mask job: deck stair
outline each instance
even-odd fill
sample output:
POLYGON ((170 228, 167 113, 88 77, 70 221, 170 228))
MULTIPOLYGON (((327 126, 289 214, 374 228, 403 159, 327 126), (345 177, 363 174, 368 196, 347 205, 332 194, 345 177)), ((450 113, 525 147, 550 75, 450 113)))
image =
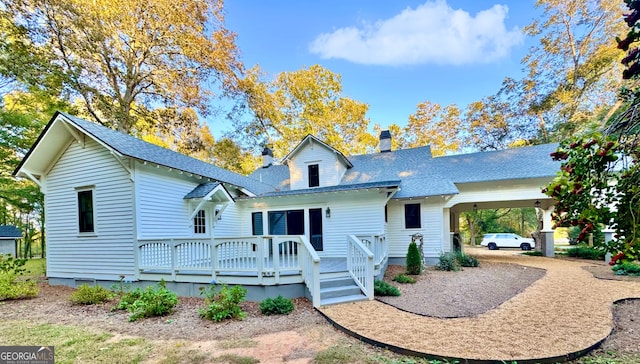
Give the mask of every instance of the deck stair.
POLYGON ((322 306, 366 300, 368 299, 362 292, 360 288, 350 276, 348 272, 340 272, 344 274, 339 274, 334 273, 325 277, 321 273, 320 286, 320 302, 322 306))

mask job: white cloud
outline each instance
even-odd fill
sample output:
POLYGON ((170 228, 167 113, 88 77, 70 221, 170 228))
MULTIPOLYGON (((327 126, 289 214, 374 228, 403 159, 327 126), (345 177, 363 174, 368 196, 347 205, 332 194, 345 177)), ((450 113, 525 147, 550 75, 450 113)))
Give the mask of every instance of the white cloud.
POLYGON ((337 29, 331 33, 320 34, 309 46, 309 51, 325 59, 332 58, 344 59, 354 63, 382 65, 407 65, 431 63, 438 64, 451 64, 455 65, 492 62, 508 55, 511 48, 523 42, 523 35, 517 27, 507 31, 504 21, 508 12, 507 6, 497 5, 479 12, 474 16, 463 10, 454 10, 444 0, 428 1, 414 9, 408 8, 394 17, 371 24, 366 23, 359 27, 349 27, 337 29))

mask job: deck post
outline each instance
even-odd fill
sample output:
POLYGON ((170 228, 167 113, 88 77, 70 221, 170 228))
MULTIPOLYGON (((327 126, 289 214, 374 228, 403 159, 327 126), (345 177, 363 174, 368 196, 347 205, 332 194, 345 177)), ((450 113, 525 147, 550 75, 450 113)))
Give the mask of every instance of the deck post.
POLYGON ((274 274, 275 283, 278 284, 280 283, 280 263, 279 238, 275 237, 271 239, 273 260, 274 274))
POLYGON ((313 288, 311 293, 312 297, 312 301, 313 307, 317 308, 321 306, 320 283, 320 259, 316 260, 313 260, 313 288))
POLYGON ((216 271, 218 268, 218 256, 217 247, 215 241, 215 239, 212 239, 211 244, 211 256, 212 282, 216 282, 217 275, 216 277, 216 271))
POLYGON ((174 239, 170 239, 171 255, 171 276, 173 281, 177 280, 176 279, 177 263, 177 247, 175 243, 174 239))
POLYGON ((263 237, 261 238, 257 238, 256 243, 257 247, 256 250, 257 258, 257 262, 258 280, 261 285, 263 281, 264 271, 264 265, 265 257, 264 248, 266 239, 267 238, 263 237))
POLYGON ((365 278, 366 282, 365 286, 368 287, 367 292, 367 297, 370 301, 374 299, 374 276, 373 272, 374 262, 374 257, 373 255, 369 255, 368 257, 367 255, 367 262, 365 270, 365 278))

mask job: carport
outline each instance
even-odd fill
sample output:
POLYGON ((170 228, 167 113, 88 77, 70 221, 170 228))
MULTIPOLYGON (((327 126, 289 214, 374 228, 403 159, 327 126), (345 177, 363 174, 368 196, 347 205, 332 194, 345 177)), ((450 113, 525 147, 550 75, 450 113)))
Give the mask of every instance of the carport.
POLYGON ((450 224, 444 227, 449 234, 453 248, 453 235, 460 232, 460 217, 462 212, 487 209, 508 208, 525 208, 529 207, 536 208, 539 220, 540 237, 536 240, 536 250, 541 250, 545 256, 554 256, 554 241, 551 217, 554 207, 554 201, 541 192, 542 187, 551 181, 553 177, 520 180, 509 180, 471 183, 456 185, 461 192, 449 200, 443 211, 445 217, 444 221, 450 224))

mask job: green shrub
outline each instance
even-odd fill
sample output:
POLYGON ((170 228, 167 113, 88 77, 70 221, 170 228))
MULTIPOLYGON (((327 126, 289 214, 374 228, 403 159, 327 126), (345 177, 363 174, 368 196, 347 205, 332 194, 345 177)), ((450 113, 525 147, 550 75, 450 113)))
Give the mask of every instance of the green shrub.
POLYGON ((393 279, 393 281, 395 281, 399 283, 403 283, 404 284, 409 283, 413 284, 416 283, 416 279, 414 279, 414 278, 404 274, 397 274, 393 279))
POLYGON ((612 268, 616 275, 617 275, 640 276, 640 265, 635 263, 629 262, 622 262, 624 263, 617 264, 612 267, 612 268))
POLYGON ((422 268, 422 260, 420 252, 418 247, 415 242, 411 242, 409 245, 407 254, 406 261, 407 274, 412 275, 417 275, 421 274, 422 268))
POLYGON ((5 255, 0 255, 0 273, 12 273, 16 276, 20 276, 25 273, 29 273, 25 267, 26 262, 27 264, 27 259, 15 259, 12 255, 9 254, 5 255))
POLYGON ((16 259, 9 255, 4 256, 0 254, 0 301, 11 299, 19 299, 32 298, 37 296, 39 292, 36 282, 31 280, 20 280, 19 278, 24 274, 29 272, 24 267, 28 259, 16 259))
POLYGON ((399 296, 401 295, 400 290, 396 287, 384 281, 379 280, 375 280, 374 283, 374 294, 378 296, 399 296))
POLYGON ((76 289, 70 296, 69 299, 72 303, 76 304, 89 305, 108 302, 113 296, 113 292, 103 287, 99 286, 90 286, 87 284, 83 284, 76 289))
POLYGON ((567 255, 570 257, 574 257, 583 259, 596 260, 603 260, 605 255, 604 251, 596 248, 590 247, 586 245, 577 245, 579 246, 572 247, 566 250, 567 255))
POLYGON ((455 253, 449 252, 441 254, 439 258, 439 262, 436 266, 437 269, 443 271, 460 271, 460 264, 455 253))
POLYGON ((287 314, 291 313, 294 309, 294 305, 292 300, 279 295, 275 298, 268 298, 261 302, 259 306, 261 311, 264 315, 281 314, 287 314))
POLYGON ((239 304, 245 300, 247 290, 240 286, 234 286, 233 288, 229 288, 225 285, 222 286, 218 292, 213 285, 206 289, 202 289, 201 295, 205 295, 205 307, 199 309, 200 316, 213 321, 218 322, 228 319, 245 319, 246 313, 240 308, 239 304))
POLYGON ((128 321, 135 321, 141 318, 147 317, 162 316, 171 313, 178 302, 177 295, 166 288, 165 280, 161 280, 156 287, 150 286, 143 290, 139 287, 133 291, 123 294, 117 308, 121 310, 125 309, 132 313, 128 321))
POLYGON ((39 292, 36 282, 31 280, 23 281, 19 281, 14 273, 0 273, 0 301, 9 300, 32 298, 36 297, 39 292))
POLYGON ((461 251, 458 251, 454 254, 456 254, 456 259, 461 267, 478 267, 479 265, 479 261, 475 258, 471 256, 465 254, 461 251))

